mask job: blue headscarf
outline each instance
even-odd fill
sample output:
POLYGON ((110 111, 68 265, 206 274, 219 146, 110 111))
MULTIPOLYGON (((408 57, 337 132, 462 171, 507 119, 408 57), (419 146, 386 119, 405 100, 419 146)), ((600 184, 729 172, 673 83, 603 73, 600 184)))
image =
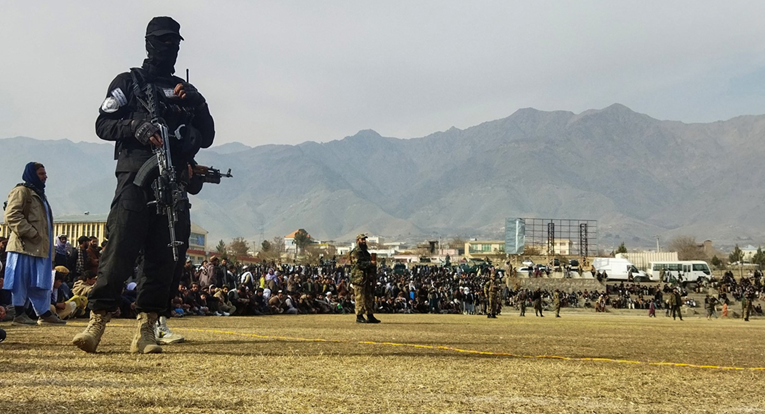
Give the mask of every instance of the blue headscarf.
POLYGON ((45 189, 45 185, 40 179, 37 174, 37 168, 35 168, 36 162, 29 162, 25 167, 24 174, 23 172, 22 178, 27 185, 32 187, 41 197, 45 198, 44 189, 45 189))

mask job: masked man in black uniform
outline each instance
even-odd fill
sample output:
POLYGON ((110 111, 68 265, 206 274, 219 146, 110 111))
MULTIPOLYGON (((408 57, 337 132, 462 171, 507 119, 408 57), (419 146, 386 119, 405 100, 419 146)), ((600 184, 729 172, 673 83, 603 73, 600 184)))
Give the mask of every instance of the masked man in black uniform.
MULTIPOLYGON (((117 186, 107 221, 107 236, 109 240, 101 257, 97 281, 89 297, 89 306, 92 311, 88 327, 73 339, 73 343, 86 352, 95 352, 112 312, 118 308, 124 283, 133 273, 137 257, 143 254, 143 266, 138 278, 136 306, 138 313, 138 327, 130 348, 133 353, 158 353, 162 350, 156 341, 154 329, 159 317, 167 310, 177 263, 169 246, 168 216, 158 213, 156 206, 146 204, 156 198, 150 184, 140 186, 133 182, 141 166, 153 157, 153 148, 162 146, 160 131, 152 120, 164 122, 168 128, 172 162, 182 189, 195 195, 201 188, 202 181, 197 174, 204 174, 205 167, 197 166, 193 159, 200 148, 208 148, 214 140, 214 123, 205 100, 193 86, 178 77, 172 76, 181 40, 180 25, 170 17, 155 17, 148 24, 145 38, 148 57, 140 67, 118 75, 110 85, 96 122, 96 133, 101 139, 115 142, 115 150, 117 186)), ((176 239, 184 243, 178 249, 178 258, 185 258, 190 232, 190 218, 186 199, 177 210, 176 239)))

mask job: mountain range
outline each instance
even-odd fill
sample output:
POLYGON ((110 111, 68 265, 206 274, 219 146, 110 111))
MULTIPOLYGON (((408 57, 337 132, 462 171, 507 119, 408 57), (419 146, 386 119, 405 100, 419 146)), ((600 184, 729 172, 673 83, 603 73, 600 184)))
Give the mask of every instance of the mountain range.
MULTIPOLYGON (((201 194, 192 197, 192 220, 209 231, 211 241, 242 236, 253 243, 304 228, 316 239, 349 240, 360 231, 404 241, 458 237, 504 239, 505 218, 512 217, 598 220, 598 244, 607 250, 623 241, 630 248, 655 246, 657 236, 663 245, 676 236, 691 236, 700 241, 710 239, 719 249, 738 243, 759 245, 765 237, 765 218, 757 208, 765 197, 765 175, 757 169, 765 152, 759 144, 765 128, 765 115, 743 116, 724 121, 691 124, 653 119, 617 103, 606 108, 579 113, 522 109, 508 117, 463 129, 452 128, 420 138, 403 139, 384 137, 369 129, 329 143, 304 142, 298 145, 267 145, 252 147, 239 143, 226 144, 199 152, 198 162, 224 169, 231 168, 234 176, 219 185, 206 185, 201 194)), ((34 159, 46 165, 49 174, 48 195, 56 215, 108 212, 115 185, 112 145, 61 140, 47 141, 20 137, 0 139, 0 159, 4 172, 0 178, 0 191, 7 191, 18 182, 25 163, 34 159)))

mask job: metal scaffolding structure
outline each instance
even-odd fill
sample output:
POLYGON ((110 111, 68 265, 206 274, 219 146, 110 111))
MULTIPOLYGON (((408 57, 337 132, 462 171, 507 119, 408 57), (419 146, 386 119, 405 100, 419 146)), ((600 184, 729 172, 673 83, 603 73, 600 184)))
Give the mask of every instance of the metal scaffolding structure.
POLYGON ((585 257, 598 252, 598 229, 597 220, 542 218, 524 218, 525 224, 525 246, 539 249, 540 254, 585 257))

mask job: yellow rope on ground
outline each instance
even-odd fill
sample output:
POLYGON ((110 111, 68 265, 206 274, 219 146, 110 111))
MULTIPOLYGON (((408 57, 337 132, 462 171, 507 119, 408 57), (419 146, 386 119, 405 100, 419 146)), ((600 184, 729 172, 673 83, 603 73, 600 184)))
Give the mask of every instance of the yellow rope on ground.
MULTIPOLYGON (((425 349, 442 350, 463 353, 520 358, 553 359, 571 361, 606 362, 626 364, 657 366, 684 367, 702 369, 734 370, 743 371, 765 371, 765 367, 743 367, 708 365, 700 365, 684 363, 662 362, 650 362, 605 358, 575 357, 570 357, 551 355, 525 355, 506 352, 498 352, 470 350, 451 347, 404 343, 369 341, 356 341, 356 343, 368 345, 408 347, 425 349)), ((317 338, 306 338, 252 334, 229 331, 186 328, 174 328, 174 330, 183 330, 193 332, 222 334, 265 339, 273 339, 289 341, 317 342, 340 343, 352 343, 355 341, 317 338)))

